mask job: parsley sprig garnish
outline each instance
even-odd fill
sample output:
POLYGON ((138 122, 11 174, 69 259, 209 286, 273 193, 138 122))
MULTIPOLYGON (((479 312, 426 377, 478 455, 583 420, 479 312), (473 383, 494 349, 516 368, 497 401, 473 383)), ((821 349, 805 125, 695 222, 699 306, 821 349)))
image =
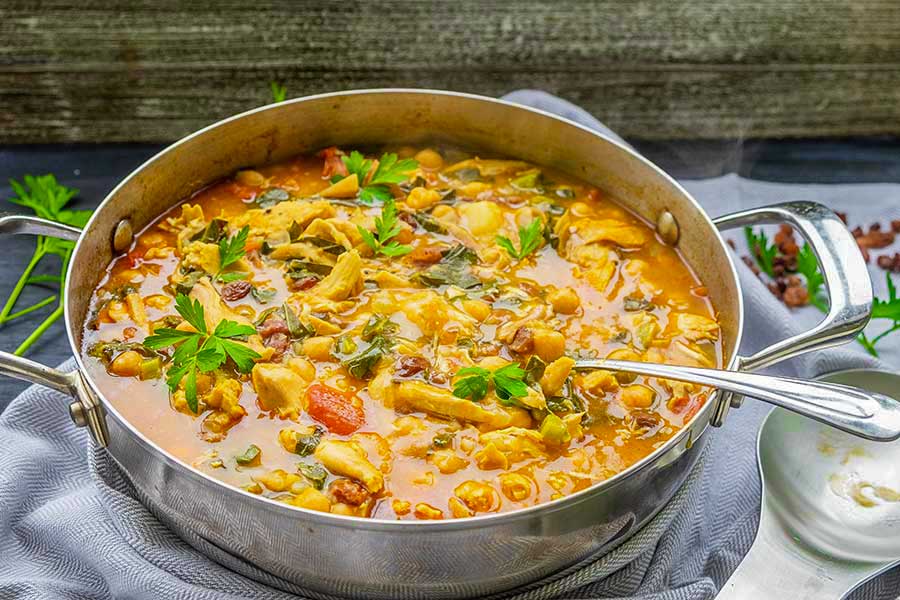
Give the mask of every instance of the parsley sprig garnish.
POLYGON ((511 240, 504 236, 496 236, 496 243, 506 250, 512 258, 520 261, 533 252, 538 248, 543 238, 543 222, 539 219, 535 219, 527 227, 518 227, 519 239, 519 249, 517 250, 511 240))
POLYGON ((900 299, 897 295, 897 290, 891 277, 890 273, 885 273, 888 293, 888 300, 883 300, 877 297, 874 298, 872 315, 872 319, 883 319, 890 320, 892 324, 889 328, 883 331, 870 340, 864 333, 860 334, 858 340, 871 355, 878 356, 875 346, 882 338, 896 331, 900 330, 900 299))
POLYGON ((827 299, 823 297, 824 276, 819 272, 817 259, 812 249, 808 244, 804 245, 797 255, 797 272, 804 276, 806 280, 809 302, 823 312, 828 312, 828 304, 827 299))
POLYGON ((357 228, 365 243, 375 252, 391 257, 401 256, 411 252, 412 248, 407 245, 403 245, 392 239, 401 232, 401 228, 393 198, 388 197, 383 206, 381 216, 375 218, 376 232, 375 234, 357 224, 357 228))
MULTIPOLYGON (((341 156, 342 160, 348 171, 348 176, 356 175, 360 186, 359 197, 359 202, 371 205, 376 201, 387 202, 392 197, 389 185, 401 183, 406 180, 409 173, 418 167, 418 162, 413 159, 398 160, 398 156, 393 153, 386 153, 381 156, 375 169, 368 181, 365 181, 373 167, 373 161, 365 158, 359 151, 352 151, 349 156, 341 156)), ((339 176, 336 176, 337 180, 343 179, 339 176)))
MULTIPOLYGON (((46 236, 38 236, 35 250, 32 257, 0 311, 0 325, 57 302, 56 307, 18 347, 13 353, 22 356, 63 313, 63 295, 65 274, 74 246, 74 242, 46 236), (14 312, 18 299, 28 284, 58 284, 59 291, 32 305, 14 312), (57 255, 61 260, 60 270, 52 275, 31 275, 41 261, 47 255, 57 255)), ((11 179, 10 184, 15 196, 8 199, 12 203, 29 208, 39 217, 78 227, 83 227, 93 211, 87 210, 72 211, 64 208, 79 191, 60 184, 52 174, 39 176, 25 175, 22 183, 11 179)))
POLYGON ((173 394, 183 379, 187 404, 193 413, 198 413, 197 374, 213 371, 230 358, 241 373, 247 373, 252 370, 255 359, 261 358, 257 352, 234 340, 257 333, 255 329, 251 326, 227 320, 221 320, 211 334, 207 329, 203 308, 200 302, 179 294, 176 298, 176 310, 197 332, 192 332, 169 328, 158 329, 143 341, 144 346, 156 350, 175 346, 167 373, 167 385, 173 394))
POLYGON ((512 363, 491 371, 484 368, 475 366, 462 368, 457 372, 456 377, 463 377, 454 384, 453 395, 460 398, 468 398, 476 403, 485 397, 492 385, 497 396, 503 404, 511 405, 515 404, 513 399, 527 396, 528 388, 524 380, 527 372, 517 364, 512 363))
POLYGON ((286 100, 287 90, 285 86, 273 80, 270 84, 270 88, 272 100, 274 103, 278 103, 282 102, 286 100))
POLYGON ((215 279, 224 283, 247 278, 247 273, 240 272, 223 273, 225 269, 240 260, 245 255, 245 247, 249 233, 249 226, 244 226, 239 232, 230 238, 225 237, 219 241, 219 252, 220 264, 218 273, 215 275, 215 279))

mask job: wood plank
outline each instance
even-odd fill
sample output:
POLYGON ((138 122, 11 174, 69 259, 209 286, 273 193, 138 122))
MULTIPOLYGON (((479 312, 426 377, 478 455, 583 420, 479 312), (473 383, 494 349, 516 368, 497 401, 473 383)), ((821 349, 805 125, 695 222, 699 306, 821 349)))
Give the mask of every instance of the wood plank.
POLYGON ((5 0, 0 13, 0 142, 170 141, 217 119, 269 102, 268 82, 274 79, 287 84, 290 96, 364 87, 431 87, 497 95, 522 87, 545 89, 579 103, 626 136, 647 139, 900 134, 900 3, 882 0, 802 0, 626 2, 444 2, 312 3, 196 0, 188 3, 139 0, 129 2, 5 0))

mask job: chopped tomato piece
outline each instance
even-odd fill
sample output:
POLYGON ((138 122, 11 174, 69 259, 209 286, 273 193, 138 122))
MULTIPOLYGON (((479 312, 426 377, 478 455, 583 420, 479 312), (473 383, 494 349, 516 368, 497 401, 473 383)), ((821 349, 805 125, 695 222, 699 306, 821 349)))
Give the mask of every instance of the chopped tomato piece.
POLYGON ((313 384, 306 390, 307 406, 307 411, 312 418, 326 426, 329 431, 341 435, 347 435, 359 429, 365 423, 365 418, 362 408, 352 402, 353 396, 322 384, 313 384))

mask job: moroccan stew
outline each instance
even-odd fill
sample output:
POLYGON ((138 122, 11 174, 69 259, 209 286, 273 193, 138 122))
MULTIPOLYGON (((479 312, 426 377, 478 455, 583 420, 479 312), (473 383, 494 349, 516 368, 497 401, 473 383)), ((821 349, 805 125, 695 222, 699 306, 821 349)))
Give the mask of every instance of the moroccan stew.
POLYGON ((90 371, 118 411, 155 443, 202 472, 250 492, 307 509, 387 519, 442 519, 518 509, 574 493, 618 473, 661 446, 700 409, 710 391, 689 384, 603 371, 576 373, 572 366, 578 357, 604 357, 718 367, 723 361, 716 315, 703 286, 676 251, 656 237, 653 229, 594 187, 563 174, 516 160, 486 159, 451 148, 390 148, 373 154, 333 147, 279 164, 244 170, 193 195, 140 233, 127 253, 115 258, 95 295, 82 346, 90 371))

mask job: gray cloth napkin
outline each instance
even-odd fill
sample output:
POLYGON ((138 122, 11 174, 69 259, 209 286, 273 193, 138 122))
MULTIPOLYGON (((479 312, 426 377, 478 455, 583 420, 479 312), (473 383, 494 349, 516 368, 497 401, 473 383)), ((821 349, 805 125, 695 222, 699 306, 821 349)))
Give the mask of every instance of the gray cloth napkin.
MULTIPOLYGON (((145 509, 116 465, 101 451, 92 446, 85 431, 74 429, 66 414, 66 397, 34 386, 13 401, 0 417, 0 598, 233 598, 278 599, 300 596, 321 597, 266 574, 195 539, 181 541, 145 509)), ((630 598, 648 600, 710 600, 747 551, 755 535, 760 489, 755 460, 755 435, 767 407, 749 399, 740 410, 732 411, 724 428, 708 431, 711 438, 705 457, 673 501, 645 528, 613 552, 504 597, 528 600, 559 598, 630 598)), ((779 185, 728 177, 684 183, 712 215, 757 205, 805 198, 848 210, 862 222, 900 217, 900 185, 846 185, 824 186, 779 185)), ((746 354, 815 323, 819 315, 812 309, 789 312, 743 265, 739 265, 748 318, 742 353, 746 354)), ((886 339, 879 362, 854 345, 797 359, 774 370, 781 374, 808 376, 841 368, 865 366, 885 368, 900 366, 900 343, 886 339)), ((558 113, 592 127, 606 129, 582 109, 541 92, 523 91, 509 95, 508 99, 558 113)), ((865 586, 854 597, 867 600, 894 600, 900 589, 900 572, 896 569, 865 586)), ((883 274, 874 273, 878 292, 884 294, 883 274)))

